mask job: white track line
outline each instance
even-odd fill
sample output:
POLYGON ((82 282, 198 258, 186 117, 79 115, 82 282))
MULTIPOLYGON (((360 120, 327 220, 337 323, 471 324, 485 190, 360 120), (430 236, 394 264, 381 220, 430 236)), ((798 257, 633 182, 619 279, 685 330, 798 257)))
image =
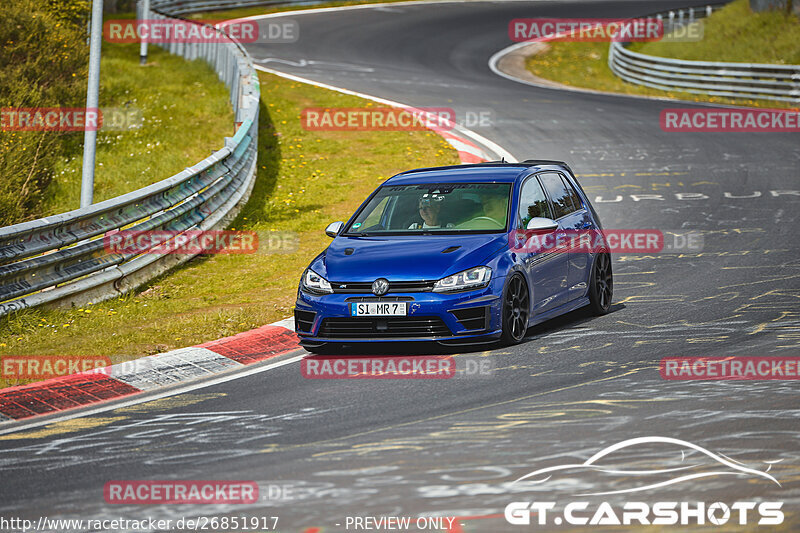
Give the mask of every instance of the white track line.
MULTIPOLYGON (((255 65, 255 69, 289 79, 295 81, 312 85, 322 88, 362 98, 393 107, 406 108, 413 108, 414 106, 363 93, 342 88, 265 67, 259 65, 255 65)), ((517 163, 517 159, 509 152, 499 145, 494 142, 471 130, 456 125, 453 130, 457 131, 467 137, 469 137, 494 152, 497 157, 505 159, 506 162, 517 163)))
POLYGON ((739 109, 745 106, 731 104, 678 99, 664 96, 630 94, 604 91, 586 88, 568 86, 552 79, 558 86, 549 85, 519 78, 501 71, 497 65, 504 56, 518 49, 532 44, 532 42, 518 42, 500 50, 491 56, 488 63, 489 68, 497 75, 512 81, 534 87, 559 91, 625 98, 682 104, 688 104, 705 107, 739 109))
MULTIPOLYGON (((372 9, 376 7, 395 6, 412 6, 438 4, 454 4, 469 3, 469 0, 445 0, 439 1, 433 0, 367 4, 289 11, 246 17, 234 20, 240 21, 255 20, 338 11, 365 9, 372 9)), ((393 107, 413 108, 414 106, 346 89, 304 78, 261 66, 255 65, 256 69, 296 81, 355 96, 393 107)), ((469 129, 457 125, 453 129, 477 142, 495 153, 497 157, 513 163, 518 161, 511 153, 495 142, 469 129)), ((505 2, 524 1, 528 0, 500 0, 505 2)), ((480 3, 485 0, 478 0, 474 3, 480 3)))
MULTIPOLYGON (((238 21, 255 20, 288 16, 295 16, 305 14, 326 13, 324 12, 366 9, 373 9, 379 7, 395 7, 427 5, 448 4, 479 3, 525 3, 540 2, 545 3, 553 0, 411 0, 403 2, 382 2, 344 6, 321 8, 303 9, 264 14, 232 19, 238 21)), ((576 2, 580 0, 568 0, 563 3, 576 2)))

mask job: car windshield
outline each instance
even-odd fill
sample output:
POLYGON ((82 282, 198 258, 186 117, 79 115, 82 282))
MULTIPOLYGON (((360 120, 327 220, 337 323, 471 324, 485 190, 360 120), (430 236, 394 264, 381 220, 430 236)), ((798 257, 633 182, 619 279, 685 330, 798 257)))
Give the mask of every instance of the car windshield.
POLYGON ((344 233, 349 235, 455 233, 487 233, 504 231, 507 226, 511 183, 449 183, 447 184, 389 185, 381 187, 365 206, 360 211, 344 233))

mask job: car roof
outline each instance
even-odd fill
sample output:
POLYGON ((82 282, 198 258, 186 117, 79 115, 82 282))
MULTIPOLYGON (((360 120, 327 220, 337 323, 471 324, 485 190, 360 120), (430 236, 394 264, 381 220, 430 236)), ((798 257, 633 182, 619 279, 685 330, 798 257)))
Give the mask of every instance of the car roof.
POLYGON ((423 168, 403 172, 388 179, 383 185, 412 185, 434 183, 460 183, 479 182, 512 183, 521 177, 539 169, 539 167, 554 167, 569 168, 564 162, 547 160, 527 160, 520 163, 492 162, 464 165, 423 168))

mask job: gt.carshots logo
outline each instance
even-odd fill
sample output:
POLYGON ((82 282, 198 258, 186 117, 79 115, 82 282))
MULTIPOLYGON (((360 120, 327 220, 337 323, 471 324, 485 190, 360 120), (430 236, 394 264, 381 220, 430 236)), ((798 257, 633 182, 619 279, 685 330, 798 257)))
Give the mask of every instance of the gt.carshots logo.
POLYGON ((537 525, 555 524, 584 525, 594 526, 599 525, 723 525, 729 523, 743 525, 755 523, 759 525, 777 525, 783 523, 784 517, 782 510, 783 502, 735 502, 729 505, 722 502, 711 503, 666 501, 653 503, 630 501, 625 503, 620 507, 607 502, 596 504, 584 501, 566 503, 561 514, 549 513, 557 506, 556 502, 513 502, 505 507, 505 517, 508 522, 515 525, 530 525, 534 519, 537 525))
POLYGON ((562 486, 579 487, 588 485, 575 479, 575 473, 620 477, 612 490, 589 489, 566 502, 530 500, 512 502, 505 506, 504 517, 512 525, 630 526, 651 525, 778 525, 784 522, 783 502, 766 500, 761 498, 743 501, 702 501, 683 498, 655 497, 644 502, 642 497, 620 501, 619 495, 655 490, 690 481, 730 475, 753 482, 760 479, 779 486, 779 482, 768 472, 777 461, 765 461, 769 465, 764 471, 749 467, 722 454, 712 452, 693 443, 668 437, 651 436, 631 439, 607 447, 583 462, 547 467, 528 473, 515 480, 511 485, 520 484, 519 488, 542 489, 541 484, 563 482, 562 486), (641 468, 644 463, 658 461, 660 465, 647 469, 641 468), (619 450, 625 450, 626 461, 621 464, 619 450), (587 498, 616 495, 615 500, 587 498))

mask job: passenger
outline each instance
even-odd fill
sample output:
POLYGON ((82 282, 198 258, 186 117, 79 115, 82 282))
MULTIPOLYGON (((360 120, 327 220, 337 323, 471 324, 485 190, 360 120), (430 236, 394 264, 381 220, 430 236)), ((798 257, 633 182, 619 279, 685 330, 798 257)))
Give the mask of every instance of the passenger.
POLYGON ((489 219, 500 227, 505 227, 507 218, 508 204, 508 196, 506 191, 500 190, 487 190, 481 192, 481 201, 483 209, 483 215, 475 218, 475 220, 485 219, 489 219))

